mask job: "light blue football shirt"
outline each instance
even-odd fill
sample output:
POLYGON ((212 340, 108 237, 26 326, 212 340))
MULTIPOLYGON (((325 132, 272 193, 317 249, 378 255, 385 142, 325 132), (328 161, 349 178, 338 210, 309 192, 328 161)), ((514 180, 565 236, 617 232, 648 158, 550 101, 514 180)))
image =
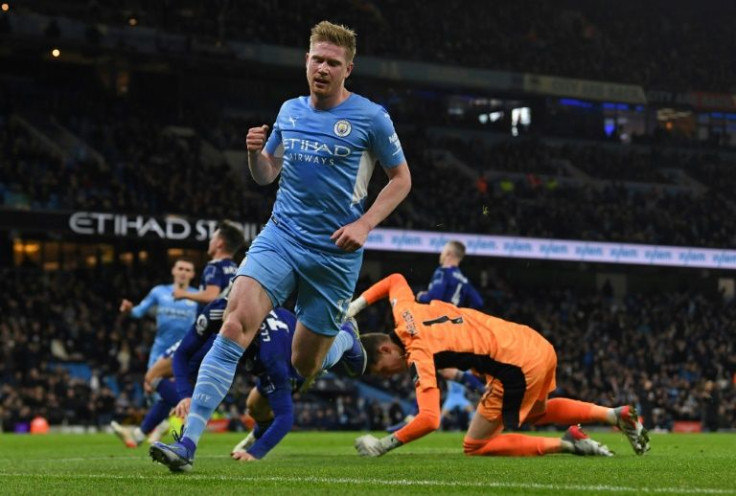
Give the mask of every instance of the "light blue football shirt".
MULTIPOLYGON (((174 284, 155 286, 141 302, 131 310, 131 317, 140 318, 155 309, 155 314, 157 326, 157 331, 152 348, 150 359, 153 359, 184 336, 194 322, 198 311, 198 304, 192 300, 184 299, 175 300, 173 296, 174 284)), ((189 287, 188 292, 196 292, 195 288, 189 287)))
POLYGON ((306 245, 331 251, 339 251, 329 236, 339 228, 356 220, 363 214, 368 185, 377 160, 385 168, 393 168, 405 162, 403 151, 389 114, 382 107, 353 92, 345 101, 328 110, 318 110, 312 107, 308 96, 288 100, 282 106, 265 147, 266 152, 283 160, 280 182, 272 217, 273 221, 306 245))

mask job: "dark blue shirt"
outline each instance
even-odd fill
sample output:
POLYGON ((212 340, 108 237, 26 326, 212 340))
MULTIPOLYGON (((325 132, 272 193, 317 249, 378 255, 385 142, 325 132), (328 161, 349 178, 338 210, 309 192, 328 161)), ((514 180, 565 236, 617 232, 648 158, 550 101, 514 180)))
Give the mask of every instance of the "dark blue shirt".
MULTIPOLYGON (((257 390, 266 397, 274 414, 274 420, 265 432, 248 451, 253 457, 262 458, 292 429, 294 418, 292 392, 302 384, 303 380, 296 372, 291 363, 291 347, 296 325, 296 318, 292 312, 282 308, 277 308, 269 313, 261 325, 258 334, 244 354, 243 358, 246 370, 257 376, 257 390)), ((202 360, 211 347, 222 324, 222 316, 227 303, 227 298, 219 298, 206 306, 174 354, 173 359, 173 366, 177 391, 181 399, 191 397, 193 392, 193 384, 202 360)))
POLYGON ((425 293, 417 296, 417 301, 421 303, 427 303, 433 300, 439 300, 447 302, 459 307, 479 309, 483 306, 483 300, 478 292, 470 282, 462 273, 458 267, 438 267, 434 273, 428 289, 425 293))
POLYGON ((213 285, 218 286, 221 292, 226 289, 235 275, 238 267, 232 259, 226 258, 225 259, 213 260, 209 261, 203 270, 199 287, 199 291, 204 291, 208 286, 213 285))

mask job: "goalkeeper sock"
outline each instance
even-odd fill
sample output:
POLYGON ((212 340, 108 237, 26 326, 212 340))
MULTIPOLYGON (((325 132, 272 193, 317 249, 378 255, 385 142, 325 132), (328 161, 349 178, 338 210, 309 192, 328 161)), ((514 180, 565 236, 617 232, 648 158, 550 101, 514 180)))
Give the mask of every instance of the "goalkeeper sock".
POLYGON ((350 333, 343 330, 340 330, 328 351, 322 363, 322 370, 327 370, 336 364, 340 359, 345 351, 350 350, 353 344, 353 339, 350 333))
POLYGON ((567 398, 554 398, 547 401, 547 408, 544 414, 534 419, 526 419, 531 423, 535 425, 540 425, 553 423, 558 424, 576 424, 580 423, 584 424, 597 422, 611 424, 615 423, 616 419, 613 409, 596 405, 592 403, 584 402, 567 398))
POLYGON ((196 446, 211 415, 224 398, 232 383, 239 359, 245 351, 239 344, 219 334, 201 364, 191 402, 190 412, 187 418, 187 423, 183 432, 183 437, 189 439, 196 446))
POLYGON ((475 456, 481 455, 490 456, 540 456, 551 453, 557 453, 562 451, 561 438, 536 437, 520 434, 501 434, 490 439, 478 440, 466 437, 463 442, 463 450, 466 455, 475 456))

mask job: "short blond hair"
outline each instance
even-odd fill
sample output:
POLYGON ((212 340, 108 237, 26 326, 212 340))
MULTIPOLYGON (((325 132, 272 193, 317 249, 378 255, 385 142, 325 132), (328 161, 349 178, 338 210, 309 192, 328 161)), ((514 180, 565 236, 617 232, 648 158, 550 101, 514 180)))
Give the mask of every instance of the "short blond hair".
POLYGON ((465 245, 461 242, 456 240, 452 240, 447 243, 454 255, 459 261, 463 259, 465 255, 466 251, 465 245))
POLYGON ((310 42, 310 47, 317 42, 328 42, 344 48, 347 63, 351 63, 355 57, 356 51, 356 33, 349 28, 343 25, 337 25, 325 20, 320 22, 313 27, 311 31, 310 42))

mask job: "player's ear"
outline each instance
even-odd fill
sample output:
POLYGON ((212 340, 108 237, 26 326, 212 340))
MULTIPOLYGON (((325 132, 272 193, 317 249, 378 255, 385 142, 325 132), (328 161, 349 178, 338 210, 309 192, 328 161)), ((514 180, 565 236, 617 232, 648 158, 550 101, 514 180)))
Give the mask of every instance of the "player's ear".
POLYGON ((392 351, 391 344, 390 342, 385 342, 378 346, 378 350, 380 354, 388 354, 392 351))
POLYGON ((352 62, 351 62, 347 64, 346 70, 346 74, 345 78, 347 79, 350 75, 351 74, 354 67, 354 63, 352 62))

